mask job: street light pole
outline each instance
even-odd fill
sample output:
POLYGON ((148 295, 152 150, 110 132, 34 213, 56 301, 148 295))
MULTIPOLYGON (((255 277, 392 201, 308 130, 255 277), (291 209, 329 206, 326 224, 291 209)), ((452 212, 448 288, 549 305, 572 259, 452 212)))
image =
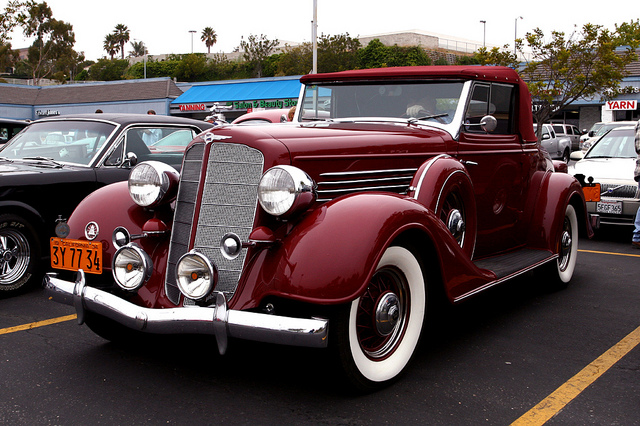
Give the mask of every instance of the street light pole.
POLYGON ((483 47, 486 47, 486 20, 480 20, 480 24, 481 22, 483 25, 483 47))
POLYGON ((317 74, 317 0, 313 0, 313 10, 312 33, 312 74, 317 74))
POLYGON ((518 16, 520 17, 515 18, 515 26, 514 45, 514 53, 516 56, 517 59, 517 41, 516 43, 517 37, 517 25, 518 19, 521 19, 522 21, 523 17, 522 16, 518 16))
POLYGON ((197 32, 194 30, 189 30, 189 33, 191 33, 191 53, 193 53, 193 34, 197 32))

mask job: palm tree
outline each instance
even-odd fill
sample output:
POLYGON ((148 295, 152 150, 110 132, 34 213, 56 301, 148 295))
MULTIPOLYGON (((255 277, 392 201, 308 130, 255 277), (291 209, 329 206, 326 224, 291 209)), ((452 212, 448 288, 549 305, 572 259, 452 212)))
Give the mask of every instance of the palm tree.
POLYGON ((105 35, 105 39, 103 44, 103 48, 110 56, 112 61, 114 59, 114 55, 118 52, 119 48, 119 44, 115 37, 113 33, 105 35))
POLYGON ((148 53, 148 51, 146 47, 142 41, 133 41, 131 43, 133 50, 129 52, 129 55, 135 57, 139 57, 143 56, 148 53))
POLYGON ((201 40, 204 41, 209 53, 210 53, 210 49, 217 41, 217 35, 215 31, 210 27, 207 27, 202 31, 201 40))
POLYGON ((124 59, 124 47, 125 43, 129 42, 130 38, 130 32, 126 25, 122 24, 117 24, 113 33, 113 34, 117 42, 120 46, 121 58, 124 59))

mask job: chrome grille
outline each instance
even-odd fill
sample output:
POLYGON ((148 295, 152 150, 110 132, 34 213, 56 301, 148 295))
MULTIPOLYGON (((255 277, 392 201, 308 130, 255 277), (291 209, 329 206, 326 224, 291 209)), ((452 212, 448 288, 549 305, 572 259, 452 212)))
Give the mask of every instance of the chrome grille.
POLYGON ((209 258, 218 270, 218 280, 216 290, 232 294, 236 288, 245 258, 246 250, 242 251, 240 256, 232 260, 224 258, 220 251, 220 242, 225 234, 232 232, 238 235, 242 241, 247 241, 253 226, 257 204, 257 186, 262 175, 264 159, 261 152, 243 145, 226 143, 212 143, 204 181, 200 184, 200 175, 203 151, 200 155, 199 161, 195 161, 196 153, 186 153, 176 207, 175 224, 172 236, 166 282, 167 295, 173 303, 179 303, 179 291, 172 299, 170 292, 178 292, 175 280, 175 262, 188 250, 190 236, 195 232, 194 248, 209 258), (197 225, 193 221, 197 191, 202 185, 202 195, 197 225), (197 175, 198 180, 194 186, 191 178, 197 175), (188 162, 194 156, 193 163, 188 162), (195 169, 184 170, 191 167, 195 169))
POLYGON ((318 183, 318 201, 327 201, 342 195, 365 191, 383 191, 399 193, 407 193, 412 179, 417 170, 416 168, 404 169, 375 170, 329 173, 324 173, 320 175, 320 180, 318 183))
POLYGON ((639 198, 638 189, 638 185, 625 185, 605 183, 601 183, 601 193, 603 198, 639 198))

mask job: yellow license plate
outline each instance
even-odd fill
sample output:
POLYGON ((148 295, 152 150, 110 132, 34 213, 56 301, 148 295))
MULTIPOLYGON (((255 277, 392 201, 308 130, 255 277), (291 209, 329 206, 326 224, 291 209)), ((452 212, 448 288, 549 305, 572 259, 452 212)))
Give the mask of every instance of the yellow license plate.
POLYGON ((76 271, 82 269, 85 273, 102 274, 102 244, 98 242, 68 239, 64 239, 52 237, 50 241, 51 263, 51 268, 76 271))

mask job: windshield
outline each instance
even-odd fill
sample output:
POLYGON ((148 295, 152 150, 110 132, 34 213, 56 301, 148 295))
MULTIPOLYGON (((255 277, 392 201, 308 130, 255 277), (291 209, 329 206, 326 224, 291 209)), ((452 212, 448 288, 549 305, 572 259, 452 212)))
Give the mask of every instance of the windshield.
POLYGON ((456 111, 463 88, 463 82, 446 82, 428 83, 422 82, 398 84, 390 84, 383 82, 369 82, 354 84, 336 84, 324 83, 320 85, 310 85, 305 88, 303 95, 302 106, 303 110, 299 116, 301 121, 306 121, 365 117, 369 118, 376 117, 406 119, 411 118, 444 124, 450 123, 456 111))
POLYGON ((631 128, 630 130, 617 131, 613 130, 598 140, 584 158, 636 158, 635 145, 635 137, 634 132, 631 128))
POLYGON ((21 133, 15 137, 0 150, 0 157, 11 160, 49 159, 56 162, 88 165, 91 161, 100 151, 109 136, 116 127, 110 123, 87 121, 63 121, 39 122, 35 121, 21 133))

